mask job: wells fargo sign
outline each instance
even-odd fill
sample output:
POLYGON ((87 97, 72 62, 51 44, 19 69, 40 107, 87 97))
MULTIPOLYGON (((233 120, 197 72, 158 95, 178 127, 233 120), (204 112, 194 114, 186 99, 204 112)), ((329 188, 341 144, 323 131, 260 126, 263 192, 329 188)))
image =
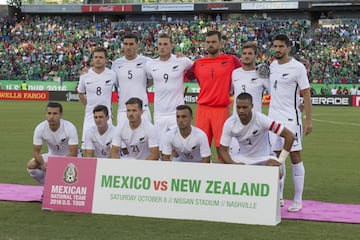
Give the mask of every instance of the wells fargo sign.
POLYGON ((0 90, 0 100, 29 100, 48 101, 49 99, 49 92, 45 91, 23 91, 5 90, 0 90))

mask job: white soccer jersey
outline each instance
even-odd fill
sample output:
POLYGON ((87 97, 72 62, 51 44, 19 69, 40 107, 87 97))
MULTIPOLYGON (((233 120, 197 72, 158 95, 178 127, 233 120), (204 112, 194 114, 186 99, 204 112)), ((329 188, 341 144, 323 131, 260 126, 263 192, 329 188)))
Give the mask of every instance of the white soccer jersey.
POLYGON ((261 113, 253 111, 251 121, 246 125, 242 124, 238 115, 233 115, 226 121, 224 125, 221 139, 220 144, 227 147, 230 145, 232 138, 236 138, 239 144, 240 148, 238 154, 243 157, 254 158, 255 161, 257 157, 269 156, 273 154, 272 153, 269 142, 269 131, 274 133, 280 135, 284 127, 282 124, 278 123, 261 113))
POLYGON ((108 125, 107 131, 103 134, 101 136, 96 126, 92 126, 85 134, 85 149, 94 150, 96 154, 96 157, 101 158, 109 158, 110 156, 110 152, 112 141, 112 137, 114 128, 112 125, 108 125))
POLYGON ((237 68, 232 73, 232 84, 234 91, 234 104, 233 113, 236 114, 236 99, 238 95, 244 92, 248 93, 252 96, 253 100, 254 110, 260 112, 262 111, 262 99, 264 90, 270 91, 269 82, 269 78, 262 78, 257 74, 255 70, 246 71, 241 68, 237 68))
POLYGON ((284 123, 293 124, 301 124, 301 111, 299 110, 300 98, 300 90, 306 89, 310 87, 305 66, 293 58, 288 63, 284 64, 279 64, 275 60, 270 66, 270 85, 271 89, 270 92, 271 96, 269 112, 269 116, 273 119, 280 121, 284 123))
POLYGON ((133 60, 128 60, 124 57, 119 58, 112 63, 112 70, 116 72, 118 81, 117 85, 119 94, 119 99, 118 112, 126 112, 126 103, 130 98, 135 97, 140 98, 143 102, 143 110, 148 108, 147 83, 148 77, 145 70, 145 62, 149 60, 150 58, 142 56, 138 56, 133 60))
POLYGON ((87 100, 86 111, 86 115, 90 115, 92 119, 92 112, 95 106, 100 105, 104 105, 108 108, 110 119, 111 117, 111 107, 112 93, 113 87, 117 82, 117 80, 115 72, 107 68, 102 72, 103 73, 98 74, 91 69, 85 74, 81 75, 78 88, 78 93, 86 93, 87 100))
POLYGON ((211 152, 206 134, 200 129, 191 125, 191 132, 189 136, 185 138, 183 138, 178 127, 173 128, 168 131, 164 137, 162 141, 162 153, 167 155, 171 155, 173 148, 179 155, 179 160, 186 162, 201 162, 203 157, 209 157, 211 154, 211 152))
MULTIPOLYGON (((109 112, 109 119, 108 124, 112 124, 112 93, 113 87, 117 82, 117 80, 115 72, 107 68, 102 72, 103 73, 98 74, 91 69, 85 74, 80 76, 80 79, 78 89, 78 93, 86 93, 87 102, 85 111, 85 115, 83 124, 82 141, 84 143, 85 135, 85 131, 86 133, 92 126, 96 126, 93 117, 93 109, 98 105, 103 105, 107 107, 109 112)), ((82 148, 84 149, 84 144, 82 144, 82 148)))
POLYGON ((120 126, 118 125, 115 130, 113 137, 113 141, 112 145, 122 148, 127 148, 129 152, 128 157, 138 159, 146 159, 150 154, 150 148, 159 146, 158 142, 158 138, 156 133, 155 128, 150 122, 146 121, 142 121, 138 128, 134 130, 131 129, 128 122, 120 126), (125 146, 122 145, 125 144, 125 146))
POLYGON ((176 106, 184 104, 184 94, 183 85, 184 73, 191 68, 192 64, 191 60, 185 57, 181 57, 177 58, 173 53, 170 58, 166 61, 162 61, 158 58, 150 61, 146 63, 146 70, 150 77, 153 81, 154 85, 154 115, 167 115, 176 113, 176 106))
POLYGON ((42 145, 44 141, 48 147, 48 155, 61 156, 66 156, 70 153, 69 149, 69 145, 78 145, 78 138, 77 131, 75 127, 71 122, 61 119, 60 121, 60 125, 59 129, 55 132, 52 131, 49 126, 49 123, 46 121, 41 122, 35 129, 33 139, 33 145, 42 145))

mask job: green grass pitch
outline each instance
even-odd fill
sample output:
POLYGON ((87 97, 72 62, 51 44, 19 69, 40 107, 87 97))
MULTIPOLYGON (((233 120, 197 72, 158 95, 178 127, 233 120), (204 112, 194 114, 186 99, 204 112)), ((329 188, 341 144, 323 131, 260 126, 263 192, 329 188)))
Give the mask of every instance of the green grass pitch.
MULTIPOLYGON (((0 201, 0 240, 48 239, 161 239, 258 239, 356 239, 360 234, 360 225, 306 221, 284 220, 276 227, 246 225, 200 221, 158 219, 137 217, 55 212, 42 211, 40 203, 21 203, 0 201)), ((303 156, 306 170, 304 199, 332 202, 360 204, 360 108, 346 107, 313 107, 313 133, 305 138, 303 142, 304 147, 303 156)), ((27 161, 32 157, 32 137, 35 126, 45 119, 45 102, 0 101, 0 144, 1 148, 0 183, 37 184, 28 175, 25 168, 27 161)), ((81 132, 84 109, 79 102, 62 102, 64 109, 64 119, 69 120, 75 124, 81 137, 81 132)), ((288 174, 285 189, 285 197, 291 200, 293 192, 290 164, 287 164, 288 174)))

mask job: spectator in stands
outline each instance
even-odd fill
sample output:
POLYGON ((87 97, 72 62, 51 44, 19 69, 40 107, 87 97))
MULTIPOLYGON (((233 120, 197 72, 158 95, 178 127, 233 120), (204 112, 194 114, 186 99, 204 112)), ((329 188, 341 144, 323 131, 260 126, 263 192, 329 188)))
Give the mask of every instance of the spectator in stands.
POLYGON ((331 95, 336 95, 338 91, 337 87, 335 85, 331 90, 331 95))
POLYGON ((125 33, 132 32, 141 33, 139 45, 139 54, 149 56, 157 55, 155 43, 159 32, 162 28, 174 36, 174 51, 180 51, 194 60, 202 57, 206 54, 203 45, 205 35, 208 31, 219 28, 224 38, 223 51, 226 53, 239 55, 243 43, 251 41, 260 47, 260 62, 271 61, 274 54, 270 48, 272 38, 279 33, 290 33, 292 44, 296 52, 293 56, 307 66, 309 79, 312 83, 340 83, 341 80, 347 83, 353 83, 359 79, 360 73, 359 43, 360 35, 358 28, 360 20, 354 20, 346 24, 328 27, 320 26, 314 29, 303 21, 293 19, 275 20, 267 20, 256 17, 245 20, 234 20, 216 22, 215 20, 207 20, 200 16, 194 22, 176 21, 156 23, 151 21, 138 23, 122 21, 113 27, 108 19, 100 18, 94 22, 91 17, 67 18, 48 16, 35 17, 30 21, 26 19, 20 22, 12 21, 9 24, 7 19, 3 18, 0 23, 1 28, 0 35, 0 63, 2 70, 0 78, 22 80, 30 79, 39 80, 53 80, 59 77, 64 81, 71 81, 78 80, 78 70, 89 64, 89 56, 94 47, 103 46, 108 49, 110 59, 116 59, 122 56, 121 45, 125 33))
POLYGON ((357 92, 356 87, 354 84, 350 90, 350 95, 356 95, 357 92))

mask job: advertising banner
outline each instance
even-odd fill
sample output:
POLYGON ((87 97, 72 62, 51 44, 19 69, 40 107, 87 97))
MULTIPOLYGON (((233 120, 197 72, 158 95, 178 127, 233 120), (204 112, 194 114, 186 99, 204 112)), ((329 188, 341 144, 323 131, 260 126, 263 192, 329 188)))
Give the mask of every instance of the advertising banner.
POLYGON ((209 3, 201 3, 195 4, 195 11, 230 11, 232 12, 241 10, 239 2, 235 3, 224 2, 218 1, 219 2, 209 3))
MULTIPOLYGON (((27 90, 42 91, 74 91, 77 84, 77 82, 68 81, 64 81, 60 83, 56 81, 40 81, 28 80, 26 81, 27 85, 27 90)), ((18 80, 0 80, 0 85, 2 90, 21 90, 21 83, 24 81, 18 80)))
POLYGON ((311 97, 312 103, 312 105, 321 105, 340 106, 352 106, 351 97, 352 96, 333 95, 335 96, 315 96, 311 97))
POLYGON ((141 5, 141 11, 144 12, 167 12, 172 11, 177 12, 194 11, 194 4, 189 4, 183 3, 181 4, 145 4, 141 5))
POLYGON ((95 5, 92 4, 88 5, 83 5, 82 8, 82 12, 86 13, 97 12, 97 13, 104 12, 113 12, 111 13, 120 12, 132 12, 133 10, 133 6, 131 5, 116 5, 112 4, 106 5, 107 4, 95 5))
POLYGON ((45 179, 44 191, 42 209, 47 210, 65 211, 74 212, 81 212, 92 213, 92 208, 95 176, 97 159, 93 158, 57 157, 50 157, 47 166, 47 171, 45 179))
POLYGON ((262 166, 246 166, 236 165, 169 162, 123 159, 89 159, 58 157, 49 157, 42 209, 55 211, 88 212, 102 214, 125 215, 162 218, 200 220, 251 224, 276 225, 280 222, 280 207, 278 201, 278 168, 262 166))
POLYGON ((46 91, 14 91, 0 90, 0 100, 22 100, 41 101, 48 101, 49 99, 49 93, 46 91))
POLYGON ((270 10, 289 9, 298 9, 299 7, 299 2, 297 1, 282 1, 276 2, 270 1, 272 2, 267 1, 265 2, 245 2, 241 3, 241 10, 270 10))
POLYGON ((360 96, 352 96, 352 106, 359 107, 360 107, 360 96))

